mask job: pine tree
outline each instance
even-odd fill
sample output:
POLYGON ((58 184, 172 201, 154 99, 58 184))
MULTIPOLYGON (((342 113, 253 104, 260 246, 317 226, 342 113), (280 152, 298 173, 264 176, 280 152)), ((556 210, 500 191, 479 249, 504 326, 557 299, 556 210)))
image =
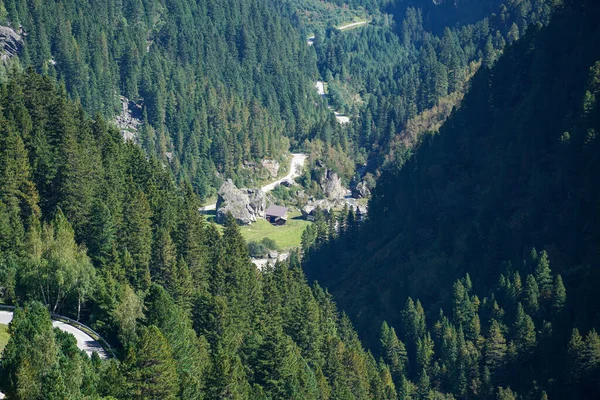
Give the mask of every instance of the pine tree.
POLYGON ((400 377, 407 371, 408 357, 404 344, 397 337, 394 328, 390 328, 385 321, 382 323, 380 343, 381 341, 382 352, 385 362, 389 365, 391 373, 395 382, 400 383, 400 377))
POLYGON ((552 280, 551 271, 549 265, 548 255, 545 250, 538 254, 537 261, 537 265, 535 271, 535 279, 539 287, 540 295, 541 299, 547 300, 551 298, 552 292, 552 280))
POLYGON ((153 244, 151 263, 151 273, 153 280, 166 287, 173 283, 176 273, 177 267, 176 250, 168 230, 164 229, 160 229, 156 234, 156 238, 153 244))
POLYGON ((496 320, 493 320, 490 328, 488 337, 485 343, 485 362, 492 372, 500 369, 505 365, 506 361, 507 348, 506 341, 502 333, 500 326, 496 320))
POLYGON ((139 340, 135 348, 128 356, 125 362, 128 380, 130 384, 130 398, 135 399, 176 399, 179 385, 176 369, 176 365, 170 348, 167 341, 160 331, 155 325, 142 329, 139 340))
POLYGON ((140 289, 144 289, 148 287, 150 283, 150 276, 149 265, 151 257, 152 236, 151 219, 151 211, 145 194, 141 191, 135 189, 135 185, 130 181, 131 188, 128 192, 125 202, 123 213, 123 221, 120 236, 121 247, 130 254, 133 262, 134 271, 132 274, 127 271, 129 276, 133 278, 131 282, 134 287, 140 289))
POLYGON ((4 211, 7 219, 7 228, 10 227, 9 236, 0 241, 0 250, 7 252, 16 252, 23 248, 25 231, 30 223, 40 217, 39 196, 37 191, 31 180, 31 171, 27 152, 22 139, 8 128, 6 122, 0 115, 0 200, 3 204, 4 211))
POLYGON ((154 284, 149 288, 149 293, 145 300, 146 308, 146 322, 151 325, 156 325, 161 331, 169 343, 175 362, 180 385, 179 392, 179 397, 185 399, 195 399, 204 397, 206 375, 210 366, 207 344, 198 339, 192 327, 186 311, 176 305, 174 301, 164 289, 158 285, 154 284))
POLYGON ((517 394, 508 387, 504 388, 502 387, 498 387, 497 397, 496 395, 497 400, 517 400, 517 394))
POLYGON ((417 385, 417 389, 416 398, 419 400, 425 400, 429 399, 429 395, 431 387, 430 386, 430 380, 428 375, 425 369, 424 368, 421 372, 418 384, 417 385))
POLYGON ((114 219, 108 207, 102 202, 96 202, 93 206, 89 225, 87 242, 90 258, 99 266, 105 266, 112 259, 114 247, 116 243, 116 228, 114 219))
POLYGON ((586 346, 582 336, 577 328, 574 328, 568 345, 568 358, 567 369, 569 377, 569 381, 574 383, 579 381, 582 377, 585 366, 585 356, 586 346))
POLYGON ((513 327, 514 338, 518 353, 531 353, 536 345, 536 333, 534 324, 531 318, 525 312, 520 302, 518 303, 515 321, 513 327))
POLYGON ((566 292, 561 276, 557 275, 554 279, 554 283, 552 293, 552 309, 555 315, 560 315, 564 308, 566 304, 567 299, 566 292))
POLYGON ((523 295, 523 300, 525 308, 529 314, 535 315, 539 308, 539 299, 540 295, 538 285, 533 275, 528 275, 527 277, 525 289, 523 295))
POLYGON ((45 390, 51 382, 44 381, 44 377, 58 362, 57 356, 58 350, 48 310, 41 304, 35 302, 26 304, 24 308, 17 308, 14 313, 13 319, 9 327, 10 339, 3 353, 3 357, 0 380, 0 390, 10 398, 23 399, 41 398, 45 390))
POLYGON ((585 359, 584 364, 584 368, 588 376, 592 377, 592 380, 597 379, 598 373, 600 370, 600 337, 594 328, 588 334, 585 339, 584 356, 585 359))
POLYGON ((422 337, 424 338, 417 340, 417 351, 416 362, 418 367, 425 370, 429 370, 430 368, 434 353, 434 343, 429 333, 428 333, 422 337))

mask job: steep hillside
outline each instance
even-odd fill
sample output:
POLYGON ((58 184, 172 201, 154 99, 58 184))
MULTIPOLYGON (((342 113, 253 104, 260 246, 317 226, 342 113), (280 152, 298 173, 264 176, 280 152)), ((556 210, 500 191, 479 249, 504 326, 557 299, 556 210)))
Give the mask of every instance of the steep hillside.
POLYGON ((278 158, 287 151, 291 141, 294 146, 310 138, 311 129, 327 116, 313 88, 317 73, 314 54, 298 30, 292 26, 293 14, 287 6, 263 0, 143 0, 85 2, 70 0, 43 2, 20 0, 8 0, 0 3, 0 25, 10 25, 23 34, 24 44, 18 58, 11 61, 63 82, 71 98, 79 101, 90 115, 100 113, 110 121, 122 110, 120 95, 124 96, 141 123, 135 131, 128 133, 152 155, 171 165, 175 176, 181 181, 189 181, 202 196, 209 196, 223 177, 235 178, 238 183, 250 182, 252 170, 242 168, 248 163, 266 158, 278 158))
POLYGON ((408 296, 419 297, 431 318, 453 296, 449 283, 469 272, 474 288, 484 293, 496 283, 507 262, 512 262, 512 269, 528 273, 523 261, 532 248, 546 249, 555 271, 562 273, 573 295, 569 302, 572 317, 570 323, 586 329, 599 323, 597 312, 600 302, 596 288, 599 281, 599 189, 596 183, 599 172, 599 108, 595 99, 600 88, 598 56, 600 33, 596 20, 599 14, 598 3, 591 1, 571 3, 547 28, 532 27, 524 38, 506 49, 503 55, 491 69, 483 68, 476 75, 460 109, 453 114, 436 135, 425 139, 417 152, 399 173, 384 173, 372 200, 368 222, 356 233, 347 234, 310 254, 305 266, 306 275, 330 288, 341 307, 349 313, 370 345, 374 345, 378 327, 385 318, 393 327, 401 324, 401 310, 408 296))
POLYGON ((397 396, 386 365, 364 350, 347 317, 339 313, 329 294, 316 285, 309 287, 294 255, 289 263, 258 271, 249 258, 247 246, 233 217, 228 217, 223 233, 206 223, 198 211, 199 201, 189 185, 177 186, 166 169, 154 158, 148 160, 139 146, 123 142, 118 132, 99 118, 92 120, 51 81, 32 72, 13 76, 0 89, 0 303, 18 305, 0 363, 0 392, 16 400, 104 398, 109 399, 313 399, 328 398, 392 399, 397 396), (78 350, 74 337, 52 328, 49 310, 85 322, 102 334, 115 350, 116 359, 102 360, 78 350))
MULTIPOLYGON (((375 14, 367 25, 350 32, 329 29, 317 32, 314 42, 319 72, 328 85, 329 100, 335 109, 350 116, 351 122, 347 131, 351 154, 359 164, 368 163, 369 171, 376 174, 383 168, 401 166, 411 153, 415 141, 410 126, 415 119, 430 119, 422 126, 435 128, 437 124, 430 121, 443 120, 449 115, 443 109, 457 106, 473 73, 482 65, 489 67, 502 53, 505 45, 512 43, 525 33, 530 24, 547 24, 553 11, 562 4, 561 0, 540 0, 468 1, 397 1, 390 8, 381 3, 383 12, 375 14)), ((415 136, 419 136, 427 131, 421 130, 415 136)))

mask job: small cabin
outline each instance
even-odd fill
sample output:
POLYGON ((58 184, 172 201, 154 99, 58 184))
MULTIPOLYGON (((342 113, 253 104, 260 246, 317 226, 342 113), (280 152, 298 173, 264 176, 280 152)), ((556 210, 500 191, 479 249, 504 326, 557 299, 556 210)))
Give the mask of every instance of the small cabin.
POLYGON ((274 205, 270 205, 265 212, 265 216, 266 220, 272 224, 277 225, 285 225, 287 221, 288 215, 288 208, 281 206, 274 205))

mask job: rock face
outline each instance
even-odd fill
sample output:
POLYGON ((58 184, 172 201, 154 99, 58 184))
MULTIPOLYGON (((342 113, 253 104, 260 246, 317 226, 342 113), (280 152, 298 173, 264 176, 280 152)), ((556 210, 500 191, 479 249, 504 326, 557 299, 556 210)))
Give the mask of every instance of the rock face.
POLYGON ((370 196, 371 192, 368 187, 365 181, 360 181, 356 186, 352 192, 353 197, 356 198, 365 198, 370 196))
POLYGON ((345 197, 347 191, 342 185, 341 180, 338 175, 334 172, 330 170, 326 170, 320 182, 321 187, 324 193, 327 198, 332 200, 341 199, 345 197))
POLYGON ((0 60, 5 61, 17 55, 23 45, 23 40, 21 36, 11 28, 3 26, 0 26, 0 60))
POLYGON ((238 189, 230 179, 223 183, 218 192, 218 198, 216 206, 216 219, 218 223, 224 223, 227 213, 230 212, 236 220, 239 225, 247 225, 257 221, 258 218, 262 218, 265 214, 266 202, 265 194, 259 189, 238 189))
POLYGON ((115 122, 121 133, 125 141, 135 141, 138 130, 142 123, 141 119, 142 115, 142 109, 141 105, 137 104, 122 96, 119 97, 122 105, 122 112, 115 118, 115 122))

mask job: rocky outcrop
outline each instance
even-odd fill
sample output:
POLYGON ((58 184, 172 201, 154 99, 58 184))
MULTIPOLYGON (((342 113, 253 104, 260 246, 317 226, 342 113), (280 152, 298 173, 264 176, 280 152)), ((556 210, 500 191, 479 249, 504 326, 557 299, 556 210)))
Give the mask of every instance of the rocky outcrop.
POLYGON ((360 181, 353 190, 351 195, 355 198, 365 198, 370 197, 371 193, 370 189, 368 187, 366 182, 364 181, 360 181))
POLYGON ((121 95, 120 99, 122 106, 121 113, 115 118, 115 122, 121 133, 125 141, 135 141, 137 137, 137 133, 142 123, 141 119, 142 115, 142 106, 130 100, 121 95))
POLYGON ((325 196, 326 197, 331 200, 341 199, 345 197, 347 191, 342 185, 340 177, 334 172, 330 170, 326 170, 322 177, 320 181, 320 185, 322 189, 325 196))
POLYGON ((264 218, 266 205, 266 201, 265 194, 259 189, 238 189, 233 183, 231 179, 223 183, 218 192, 218 198, 216 206, 216 221, 221 224, 224 223, 227 213, 231 213, 239 225, 247 225, 257 221, 258 218, 264 218))
POLYGON ((278 175, 278 171, 279 173, 280 166, 279 162, 278 162, 274 160, 263 160, 262 163, 263 168, 267 170, 269 174, 272 178, 276 178, 278 175))
POLYGON ((362 217, 366 216, 368 209, 366 205, 358 204, 357 199, 347 198, 334 200, 322 199, 318 200, 310 199, 301 209, 304 218, 311 220, 315 215, 316 210, 320 210, 324 213, 327 214, 331 213, 333 209, 340 210, 347 207, 362 217))
POLYGON ((335 202, 325 199, 319 200, 309 200, 306 205, 302 207, 301 211, 304 217, 307 218, 314 215, 315 211, 318 209, 326 213, 330 213, 332 209, 339 205, 335 202))
POLYGON ((19 34, 9 27, 0 26, 0 59, 4 62, 18 54, 23 45, 23 39, 19 34))

